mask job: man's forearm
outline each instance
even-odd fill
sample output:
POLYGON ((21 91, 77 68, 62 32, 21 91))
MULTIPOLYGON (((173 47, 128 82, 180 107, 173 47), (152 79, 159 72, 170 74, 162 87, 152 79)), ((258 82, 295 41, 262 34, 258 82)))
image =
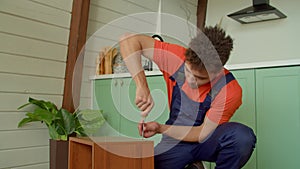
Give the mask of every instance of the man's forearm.
POLYGON ((159 124, 159 126, 157 130, 155 130, 159 133, 164 134, 176 139, 184 141, 193 142, 201 142, 205 141, 210 134, 217 128, 218 124, 219 123, 216 123, 207 118, 205 118, 203 124, 199 126, 183 126, 167 125, 159 124))
POLYGON ((120 44, 120 51, 124 61, 128 69, 132 76, 133 77, 135 77, 139 72, 143 71, 142 65, 141 62, 142 47, 138 39, 135 35, 126 35, 122 37, 119 44, 120 44))
POLYGON ((146 87, 148 88, 148 86, 145 73, 144 71, 140 71, 140 72, 136 74, 133 78, 135 82, 136 86, 141 88, 146 87))
POLYGON ((190 142, 199 142, 199 137, 201 130, 202 126, 182 126, 168 125, 160 124, 160 126, 158 132, 159 133, 167 135, 175 139, 190 142))

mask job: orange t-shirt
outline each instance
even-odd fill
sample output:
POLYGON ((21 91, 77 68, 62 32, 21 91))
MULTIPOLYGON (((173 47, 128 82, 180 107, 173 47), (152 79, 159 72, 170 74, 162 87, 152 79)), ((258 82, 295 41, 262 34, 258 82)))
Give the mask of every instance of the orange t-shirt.
MULTIPOLYGON (((171 80, 169 77, 173 75, 180 67, 185 61, 185 54, 186 48, 175 44, 170 44, 165 42, 155 41, 154 50, 153 60, 158 66, 162 72, 167 86, 169 106, 172 98, 173 88, 176 84, 176 82, 171 80)), ((228 122, 234 113, 242 103, 242 90, 240 86, 236 80, 232 80, 232 81, 222 88, 213 101, 210 108, 207 112, 206 117, 216 123, 221 124, 225 122, 228 122)), ((182 89, 189 98, 194 101, 199 102, 203 102, 211 88, 213 84, 217 82, 220 77, 216 77, 212 82, 202 85, 198 89, 194 89, 190 88, 186 82, 183 84, 182 89)), ((224 68, 224 75, 230 72, 224 68)))

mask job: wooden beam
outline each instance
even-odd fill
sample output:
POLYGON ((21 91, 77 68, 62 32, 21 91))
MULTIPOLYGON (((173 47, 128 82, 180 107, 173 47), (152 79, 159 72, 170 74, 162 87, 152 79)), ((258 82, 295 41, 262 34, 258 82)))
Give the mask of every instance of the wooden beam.
POLYGON ((82 49, 86 41, 86 37, 88 21, 89 12, 90 0, 73 0, 72 14, 71 21, 69 39, 67 59, 66 65, 65 80, 64 89, 63 102, 62 107, 73 113, 75 109, 79 106, 82 74, 83 61, 83 57, 79 55, 83 55, 84 51, 82 49), (76 70, 75 68, 76 63, 76 70))
POLYGON ((207 0, 198 0, 197 13, 197 28, 201 30, 203 30, 203 29, 205 25, 206 18, 207 4, 207 0))

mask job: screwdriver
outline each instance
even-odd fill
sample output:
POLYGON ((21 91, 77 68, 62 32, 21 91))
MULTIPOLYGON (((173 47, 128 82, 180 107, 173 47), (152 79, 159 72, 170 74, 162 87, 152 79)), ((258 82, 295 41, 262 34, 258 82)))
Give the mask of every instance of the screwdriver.
POLYGON ((141 129, 142 127, 142 139, 144 139, 144 129, 145 129, 144 125, 146 117, 145 116, 141 116, 141 120, 142 124, 141 129))

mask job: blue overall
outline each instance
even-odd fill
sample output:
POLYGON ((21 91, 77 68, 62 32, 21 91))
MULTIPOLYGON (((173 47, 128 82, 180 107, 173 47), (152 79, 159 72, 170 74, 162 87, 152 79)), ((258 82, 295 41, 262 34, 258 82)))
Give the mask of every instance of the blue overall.
MULTIPOLYGON (((164 134, 161 141, 155 148, 155 169, 183 169, 188 164, 197 161, 203 161, 216 162, 216 169, 239 169, 248 161, 254 149, 256 141, 256 137, 251 128, 239 123, 231 122, 220 124, 211 135, 202 143, 194 142, 195 143, 176 140, 164 134)), ((204 102, 196 102, 188 98, 188 97, 181 89, 185 81, 184 68, 184 63, 175 74, 170 77, 171 81, 176 81, 176 84, 173 89, 172 98, 170 108, 170 114, 169 118, 165 123, 169 125, 194 126, 198 126, 203 123, 206 113, 210 107, 211 103, 220 90, 228 83, 234 79, 233 75, 229 73, 224 76, 214 85, 205 99, 204 102)))

